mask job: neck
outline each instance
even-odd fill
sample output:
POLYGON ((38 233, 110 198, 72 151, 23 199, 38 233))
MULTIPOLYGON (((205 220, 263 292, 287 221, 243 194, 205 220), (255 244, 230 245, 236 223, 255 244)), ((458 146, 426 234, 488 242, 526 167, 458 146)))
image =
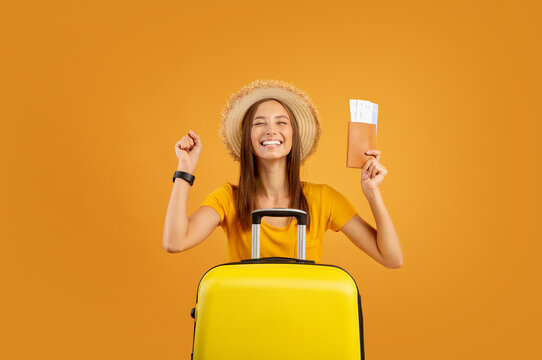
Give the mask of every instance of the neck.
POLYGON ((289 186, 286 162, 286 158, 282 158, 271 161, 265 161, 258 158, 258 169, 257 192, 266 198, 276 200, 286 197, 289 197, 289 186))

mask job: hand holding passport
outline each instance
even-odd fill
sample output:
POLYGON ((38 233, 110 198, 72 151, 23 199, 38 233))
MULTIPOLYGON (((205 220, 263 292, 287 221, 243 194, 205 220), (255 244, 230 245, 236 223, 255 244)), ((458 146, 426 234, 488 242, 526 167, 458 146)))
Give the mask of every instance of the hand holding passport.
POLYGON ((377 120, 378 112, 378 105, 367 101, 350 99, 350 108, 351 120, 348 125, 347 158, 347 167, 356 168, 362 168, 365 163, 371 156, 365 154, 366 151, 376 149, 377 120))

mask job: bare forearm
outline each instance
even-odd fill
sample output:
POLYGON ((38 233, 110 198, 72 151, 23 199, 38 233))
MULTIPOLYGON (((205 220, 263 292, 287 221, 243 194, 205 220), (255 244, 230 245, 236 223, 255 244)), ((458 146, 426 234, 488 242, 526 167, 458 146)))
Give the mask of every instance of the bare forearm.
POLYGON ((403 257, 400 242, 391 218, 385 206, 383 199, 379 190, 378 189, 364 193, 369 203, 376 222, 377 232, 377 246, 382 256, 391 267, 401 267, 403 262, 403 257))
POLYGON ((169 251, 182 251, 182 239, 186 236, 188 228, 188 220, 187 205, 190 186, 184 179, 177 178, 174 183, 167 210, 164 228, 163 239, 163 248, 169 251))

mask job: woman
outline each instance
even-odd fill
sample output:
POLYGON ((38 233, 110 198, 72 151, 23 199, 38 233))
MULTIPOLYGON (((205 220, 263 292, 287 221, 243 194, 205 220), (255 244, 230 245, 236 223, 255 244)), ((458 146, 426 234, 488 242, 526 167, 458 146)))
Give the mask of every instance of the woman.
MULTIPOLYGON (((163 240, 163 246, 169 252, 180 252, 190 249, 208 237, 217 226, 222 226, 228 238, 228 257, 231 262, 251 257, 251 212, 256 209, 277 207, 302 209, 308 213, 306 258, 320 263, 324 231, 328 229, 342 232, 358 247, 379 263, 388 268, 398 268, 402 266, 403 258, 399 240, 378 188, 387 173, 386 169, 379 161, 380 153, 377 149, 365 153, 371 157, 363 166, 361 184, 362 190, 370 205, 377 224, 376 230, 361 218, 348 200, 334 189, 326 185, 301 182, 299 176, 301 163, 314 151, 320 135, 319 116, 315 106, 305 93, 285 82, 272 81, 255 81, 232 96, 223 113, 221 132, 225 143, 232 157, 240 163, 239 185, 225 184, 207 197, 200 208, 189 217, 187 211, 187 198, 202 147, 201 138, 192 130, 174 146, 179 162, 166 216, 163 240)), ((265 218, 261 225, 261 257, 274 256, 296 257, 296 221, 284 218, 265 218)))

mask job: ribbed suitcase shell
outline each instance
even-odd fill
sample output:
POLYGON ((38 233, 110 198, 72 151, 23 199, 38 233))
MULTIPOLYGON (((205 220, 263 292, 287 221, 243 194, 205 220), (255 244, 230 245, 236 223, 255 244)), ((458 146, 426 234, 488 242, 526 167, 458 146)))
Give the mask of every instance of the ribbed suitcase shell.
POLYGON ((196 360, 242 360, 333 359, 364 359, 363 336, 363 323, 359 293, 354 280, 347 272, 337 266, 305 263, 291 259, 270 261, 263 258, 256 261, 224 264, 210 269, 202 278, 198 287, 192 357, 196 360))

